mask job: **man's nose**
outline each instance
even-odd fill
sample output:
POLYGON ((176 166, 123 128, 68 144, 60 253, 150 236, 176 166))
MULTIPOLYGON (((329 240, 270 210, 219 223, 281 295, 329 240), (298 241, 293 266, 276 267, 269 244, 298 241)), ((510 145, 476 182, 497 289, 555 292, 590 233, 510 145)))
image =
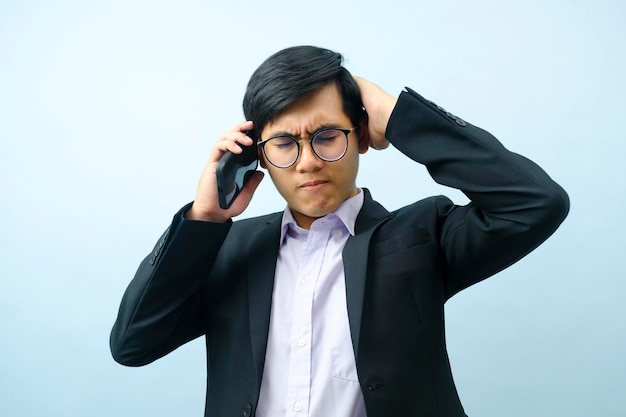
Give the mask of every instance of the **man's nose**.
POLYGON ((305 140, 301 142, 301 152, 295 168, 299 171, 304 172, 316 170, 322 168, 325 162, 319 158, 314 152, 310 141, 305 140))

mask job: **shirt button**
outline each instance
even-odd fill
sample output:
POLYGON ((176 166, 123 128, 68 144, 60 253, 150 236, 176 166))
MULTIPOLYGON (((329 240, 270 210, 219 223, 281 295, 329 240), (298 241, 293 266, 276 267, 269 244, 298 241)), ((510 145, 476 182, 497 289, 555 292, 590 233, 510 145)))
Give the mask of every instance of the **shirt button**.
POLYGON ((309 281, 307 278, 303 278, 301 281, 301 284, 304 285, 308 285, 309 281))
POLYGON ((299 347, 303 347, 306 346, 306 339, 304 337, 300 337, 297 342, 297 343, 299 347))
POLYGON ((300 402, 296 402, 294 405, 294 409, 297 413, 298 412, 302 411, 302 406, 300 402))

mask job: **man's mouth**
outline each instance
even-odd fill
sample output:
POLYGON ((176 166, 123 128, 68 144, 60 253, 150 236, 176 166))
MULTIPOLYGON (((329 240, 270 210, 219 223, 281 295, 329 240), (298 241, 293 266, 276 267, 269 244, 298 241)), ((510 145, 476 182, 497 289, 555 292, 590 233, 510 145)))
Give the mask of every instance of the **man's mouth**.
POLYGON ((301 184, 300 184, 299 188, 306 190, 315 190, 320 188, 325 184, 328 182, 325 180, 310 180, 312 181, 307 181, 301 184))

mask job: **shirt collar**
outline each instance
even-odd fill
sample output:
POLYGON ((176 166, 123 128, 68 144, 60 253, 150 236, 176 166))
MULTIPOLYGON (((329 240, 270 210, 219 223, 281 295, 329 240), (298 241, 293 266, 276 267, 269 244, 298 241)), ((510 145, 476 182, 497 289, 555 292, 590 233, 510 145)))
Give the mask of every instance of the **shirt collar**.
MULTIPOLYGON (((325 219, 335 218, 339 219, 339 223, 344 226, 350 235, 355 236, 355 225, 358 214, 362 207, 364 199, 364 192, 359 188, 357 188, 357 194, 344 201, 337 209, 336 211, 314 221, 312 227, 320 220, 325 219)), ((281 234, 280 241, 282 245, 287 234, 290 229, 294 231, 297 234, 305 234, 307 231, 298 226, 288 205, 283 212, 281 227, 281 234)))

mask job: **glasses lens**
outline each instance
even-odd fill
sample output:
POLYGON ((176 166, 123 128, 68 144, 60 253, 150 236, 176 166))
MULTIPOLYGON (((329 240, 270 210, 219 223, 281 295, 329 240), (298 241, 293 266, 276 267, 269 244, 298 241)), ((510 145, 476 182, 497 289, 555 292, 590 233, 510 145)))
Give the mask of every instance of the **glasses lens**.
POLYGON ((322 159, 328 161, 335 161, 341 158, 345 153, 347 149, 347 136, 343 131, 336 129, 328 129, 317 132, 311 139, 311 144, 316 154, 322 159))
POLYGON ((278 167, 286 167, 292 165, 296 160, 298 156, 298 146, 294 138, 286 136, 284 137, 275 137, 266 141, 264 145, 264 153, 269 162, 278 167))
MULTIPOLYGON (((317 132, 313 136, 310 143, 315 154, 321 159, 330 162, 336 161, 340 159, 345 155, 348 145, 347 133, 350 132, 338 129, 326 129, 317 132)), ((300 146, 294 137, 287 136, 278 136, 269 139, 261 144, 266 158, 273 165, 280 168, 286 168, 294 164, 297 160, 299 155, 300 146)))

